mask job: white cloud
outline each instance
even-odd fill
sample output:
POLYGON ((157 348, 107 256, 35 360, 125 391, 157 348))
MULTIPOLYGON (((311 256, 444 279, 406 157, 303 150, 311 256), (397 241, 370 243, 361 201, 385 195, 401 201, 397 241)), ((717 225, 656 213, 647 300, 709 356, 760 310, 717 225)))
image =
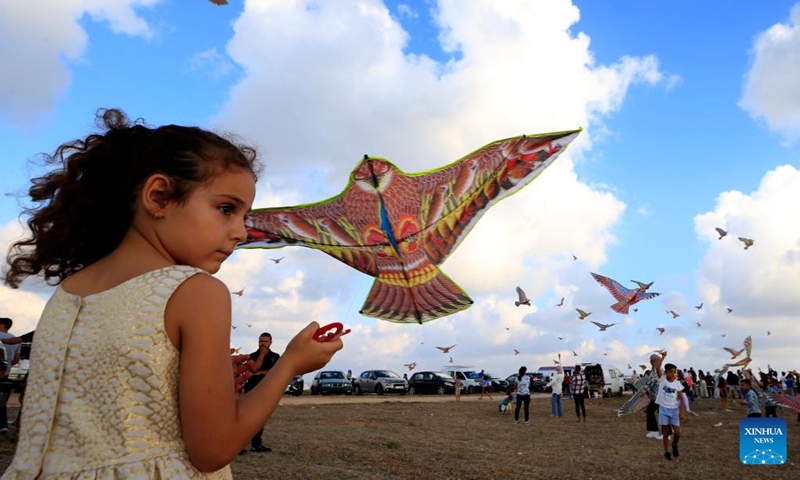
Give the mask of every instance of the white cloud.
POLYGON ((796 207, 800 202, 800 170, 792 166, 784 165, 767 172, 762 179, 757 190, 748 194, 736 191, 723 192, 718 197, 714 210, 694 217, 696 237, 708 244, 706 253, 699 265, 697 274, 698 302, 704 301, 703 309, 698 311, 705 334, 703 343, 713 348, 713 358, 720 358, 720 347, 725 346, 736 347, 748 334, 753 336, 753 358, 760 366, 770 362, 775 366, 775 359, 794 342, 793 337, 784 334, 796 331, 796 312, 800 310, 800 299, 797 295, 796 285, 800 284, 800 269, 795 259, 800 243, 800 225, 796 220, 796 207), (745 251, 743 243, 737 240, 741 235, 755 240, 754 246, 745 251), (721 227, 729 231, 726 237, 719 239, 714 227, 721 227), (767 329, 773 334, 767 337, 767 329), (729 306, 734 311, 727 313, 729 306))
POLYGON ((744 90, 738 105, 753 117, 763 119, 771 129, 781 134, 787 143, 795 141, 800 133, 800 3, 791 8, 789 21, 775 24, 757 36, 751 49, 752 65, 746 75, 744 90))
POLYGON ((191 71, 203 71, 209 77, 216 80, 231 74, 235 70, 235 66, 223 53, 222 55, 216 47, 202 52, 195 55, 189 60, 188 69, 191 71))
POLYGON ((5 119, 11 124, 25 126, 30 125, 54 108, 56 102, 67 90, 71 81, 70 65, 81 61, 89 45, 87 34, 80 22, 84 15, 88 15, 96 21, 107 22, 114 32, 135 36, 150 37, 153 33, 152 29, 135 10, 152 6, 162 0, 41 0, 34 3, 19 1, 5 1, 0 4, 0 44, 9 47, 0 49, 0 64, 6 67, 0 77, 0 119, 5 119))

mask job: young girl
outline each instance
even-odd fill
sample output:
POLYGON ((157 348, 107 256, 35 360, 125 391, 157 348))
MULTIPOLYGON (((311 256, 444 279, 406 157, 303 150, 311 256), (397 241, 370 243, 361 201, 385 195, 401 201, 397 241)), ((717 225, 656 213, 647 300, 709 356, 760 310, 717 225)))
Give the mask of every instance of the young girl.
POLYGON ((33 349, 19 441, 13 462, 2 478, 232 478, 228 464, 271 415, 292 377, 323 367, 343 345, 337 335, 321 343, 312 339, 319 326, 313 321, 289 343, 282 357, 255 389, 237 398, 246 356, 230 357, 231 306, 229 289, 212 276, 246 236, 244 218, 254 200, 257 165, 254 152, 199 128, 170 125, 151 129, 140 121, 130 122, 119 110, 100 110, 97 122, 105 131, 63 145, 45 160, 55 168, 33 182, 29 196, 39 205, 27 211, 30 236, 12 245, 5 282, 15 288, 28 276, 42 274, 49 283, 59 286, 42 312, 33 349))

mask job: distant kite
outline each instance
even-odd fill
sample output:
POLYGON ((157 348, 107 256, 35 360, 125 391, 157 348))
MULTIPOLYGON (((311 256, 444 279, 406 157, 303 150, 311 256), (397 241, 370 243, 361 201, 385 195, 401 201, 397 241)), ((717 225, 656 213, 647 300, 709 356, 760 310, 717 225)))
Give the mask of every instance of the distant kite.
POLYGON ((718 239, 720 240, 727 235, 728 232, 722 229, 723 228, 716 227, 715 229, 718 233, 719 234, 719 238, 718 239))
POLYGON ((606 288, 618 302, 610 306, 613 310, 621 314, 629 314, 629 307, 643 300, 653 299, 661 294, 653 292, 644 293, 640 288, 634 289, 628 289, 615 280, 605 276, 594 273, 591 273, 592 277, 602 286, 606 288))
POLYGON ((440 350, 443 354, 450 353, 448 352, 458 344, 455 344, 449 347, 434 347, 440 350))
POLYGON ((593 312, 586 312, 578 308, 576 308, 577 313, 578 312, 580 320, 583 320, 587 318, 593 312))
POLYGON ((516 292, 518 295, 518 300, 514 302, 517 307, 521 305, 525 305, 530 306, 531 304, 530 299, 526 296, 525 292, 520 288, 522 287, 517 286, 516 288, 516 292))
POLYGON ((754 244, 754 240, 744 237, 738 237, 738 239, 744 243, 744 250, 748 250, 754 244))
POLYGON ((317 249, 376 279, 359 313, 398 323, 422 323, 467 309, 474 301, 439 268, 471 230, 488 208, 531 183, 554 161, 579 134, 580 130, 562 132, 516 137, 493 142, 442 168, 425 172, 405 173, 387 160, 366 155, 356 166, 345 189, 337 196, 317 203, 286 207, 256 209, 246 215, 247 238, 238 248, 279 248, 295 245, 317 249))
POLYGON ((228 5, 228 1, 226 0, 208 0, 212 3, 218 6, 228 5))
POLYGON ((604 324, 594 321, 590 322, 594 324, 597 326, 598 326, 600 331, 605 331, 609 328, 617 324, 615 323, 608 324, 604 324))

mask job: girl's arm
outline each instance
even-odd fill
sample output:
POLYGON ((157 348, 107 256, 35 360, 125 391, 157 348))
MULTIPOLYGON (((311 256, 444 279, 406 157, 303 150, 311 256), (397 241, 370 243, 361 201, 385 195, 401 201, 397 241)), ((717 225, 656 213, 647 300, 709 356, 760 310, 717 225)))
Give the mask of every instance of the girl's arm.
POLYGON ((338 336, 327 342, 317 342, 312 337, 320 326, 315 322, 310 323, 289 343, 283 356, 253 391, 237 399, 234 388, 234 374, 230 358, 231 304, 229 289, 220 281, 208 275, 194 275, 182 284, 169 300, 165 314, 165 326, 172 341, 180 351, 179 405, 183 437, 189 458, 197 469, 205 472, 216 471, 231 462, 241 449, 264 424, 271 415, 284 393, 285 388, 294 376, 319 369, 343 346, 338 336))

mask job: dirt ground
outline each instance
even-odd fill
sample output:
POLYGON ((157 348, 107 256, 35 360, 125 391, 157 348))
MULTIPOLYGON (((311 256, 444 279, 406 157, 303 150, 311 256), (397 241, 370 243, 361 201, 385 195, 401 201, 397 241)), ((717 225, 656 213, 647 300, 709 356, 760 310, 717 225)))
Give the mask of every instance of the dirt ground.
MULTIPOLYGON (((576 423, 573 401, 564 401, 565 416, 560 419, 550 417, 550 395, 535 394, 531 404, 532 425, 514 425, 513 415, 501 415, 496 410, 501 397, 479 400, 478 395, 463 396, 459 404, 450 396, 396 396, 286 397, 265 428, 264 443, 274 449, 268 453, 246 453, 232 462, 233 478, 253 480, 273 478, 290 479, 580 479, 785 479, 800 478, 800 424, 794 411, 778 408, 779 415, 788 422, 787 464, 778 466, 750 466, 739 463, 739 422, 745 415, 745 407, 733 406, 733 412, 723 412, 715 400, 699 399, 691 406, 698 416, 687 415, 680 444, 680 458, 669 462, 664 459, 661 441, 646 437, 644 412, 620 419, 613 411, 629 397, 587 400, 588 422, 576 423)), ((0 436, 0 470, 4 470, 11 461, 15 444, 0 436)), ((16 408, 9 407, 9 417, 14 418, 16 408)))

